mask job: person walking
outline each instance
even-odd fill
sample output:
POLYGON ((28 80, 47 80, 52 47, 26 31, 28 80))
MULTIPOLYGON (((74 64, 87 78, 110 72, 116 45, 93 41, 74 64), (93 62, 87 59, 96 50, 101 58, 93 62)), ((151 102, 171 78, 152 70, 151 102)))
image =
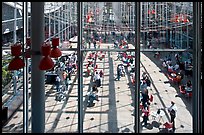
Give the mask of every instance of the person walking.
POLYGON ((149 118, 148 119, 150 111, 149 109, 149 105, 148 105, 142 109, 143 115, 143 121, 141 122, 144 122, 144 125, 147 126, 147 122, 149 118))
POLYGON ((99 73, 96 71, 94 78, 93 77, 95 84, 96 82, 96 86, 99 87, 101 86, 101 79, 99 73))
POLYGON ((176 104, 175 106, 175 102, 171 101, 171 105, 172 106, 168 107, 168 111, 170 114, 171 121, 170 119, 170 121, 173 125, 172 129, 173 129, 174 132, 175 130, 175 120, 177 109, 176 104))
POLYGON ((117 80, 119 81, 122 73, 121 68, 120 66, 117 66, 117 80))

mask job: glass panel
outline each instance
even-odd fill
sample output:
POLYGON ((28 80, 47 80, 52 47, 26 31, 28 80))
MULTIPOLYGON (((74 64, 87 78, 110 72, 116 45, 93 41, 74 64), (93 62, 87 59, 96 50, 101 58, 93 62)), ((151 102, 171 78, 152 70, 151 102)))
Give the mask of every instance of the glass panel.
POLYGON ((190 2, 181 2, 177 3, 173 2, 144 2, 142 3, 141 16, 141 36, 142 48, 156 48, 163 49, 167 48, 187 49, 191 48, 192 50, 192 21, 193 23, 192 16, 192 3, 190 2))
MULTIPOLYGON (((78 84, 76 60, 73 60, 75 55, 77 55, 78 30, 77 15, 77 2, 45 2, 45 40, 51 42, 52 37, 59 37, 60 41, 59 47, 62 52, 62 56, 52 60, 56 63, 54 68, 45 72, 45 133, 63 133, 78 132, 78 112, 78 86, 83 87, 83 120, 83 133, 93 132, 102 133, 133 133, 135 124, 135 63, 135 19, 136 15, 135 10, 135 2, 83 2, 82 17, 82 37, 81 52, 83 58, 82 65, 82 84, 78 84), (63 77, 63 70, 68 62, 72 67, 71 76, 67 75, 67 81, 63 77), (61 81, 59 87, 59 92, 57 92, 56 75, 59 74, 61 81), (100 83, 96 91, 96 97, 94 97, 94 85, 100 83), (95 72, 102 73, 99 81, 95 72)), ((165 132, 163 123, 171 122, 171 118, 167 108, 171 105, 171 101, 175 102, 177 109, 175 121, 176 133, 187 133, 192 132, 192 100, 191 96, 193 89, 187 86, 189 79, 192 83, 193 67, 192 50, 186 50, 193 48, 193 2, 141 2, 141 9, 140 20, 141 24, 140 43, 141 47, 140 60, 140 77, 141 85, 140 90, 141 94, 140 111, 140 131, 143 133, 150 133, 165 132), (144 126, 145 105, 147 104, 144 99, 149 97, 149 108, 150 110, 147 121, 147 126, 144 126), (173 49, 172 52, 162 52, 162 49, 173 49), (148 96, 144 94, 147 89, 148 96), (148 86, 143 86, 146 82, 148 86), (160 114, 157 113, 160 108, 160 114), (161 50, 155 51, 156 48, 161 50)), ((22 2, 3 2, 2 9, 2 95, 2 107, 3 111, 9 110, 9 116, 11 116, 11 109, 18 110, 2 128, 2 132, 23 133, 23 106, 19 103, 22 103, 22 77, 22 69, 15 71, 8 71, 8 65, 11 60, 11 55, 10 46, 18 41, 23 41, 22 16, 22 2), (14 15, 14 6, 18 6, 16 17, 14 15)), ((29 80, 28 84, 29 90, 29 132, 31 132, 31 109, 30 99, 31 93, 29 80)), ((28 33, 28 38, 31 34, 30 3, 29 2, 28 33)), ((30 78, 31 64, 31 60, 29 59, 28 66, 29 72, 28 77, 30 78)), ((69 65, 66 71, 71 71, 69 65)))
MULTIPOLYGON (((192 55, 187 52, 160 52, 160 54, 156 54, 155 52, 141 52, 141 69, 140 75, 141 73, 141 81, 143 82, 142 78, 146 75, 148 79, 146 79, 146 86, 150 79, 150 83, 151 82, 149 87, 147 86, 146 88, 148 92, 149 98, 150 100, 153 95, 153 101, 149 100, 150 105, 149 108, 150 112, 148 117, 147 126, 142 126, 142 133, 146 133, 151 127, 151 132, 166 132, 163 124, 167 122, 171 122, 171 118, 168 109, 171 105, 171 101, 175 102, 177 109, 176 113, 175 124, 176 132, 192 132, 192 90, 193 92, 192 85, 192 55), (160 114, 156 114, 159 109, 161 110, 160 114), (187 59, 181 59, 185 57, 187 59), (189 86, 188 81, 190 81, 189 86), (185 119, 185 122, 182 121, 185 119), (188 119, 184 118, 188 117, 188 119)), ((144 85, 142 82, 141 85, 141 92, 143 92, 145 87, 145 82, 144 80, 144 85)), ((144 119, 141 115, 141 121, 144 119)), ((142 101, 141 106, 142 108, 142 101)), ((141 124, 144 125, 144 123, 141 124)), ((144 97, 146 96, 141 96, 144 97)))
MULTIPOLYGON (((118 52, 96 51, 89 52, 88 51, 86 55, 85 61, 83 63, 83 89, 84 95, 83 93, 84 99, 84 126, 83 133, 89 132, 110 133, 127 132, 131 133, 134 132, 134 116, 133 118, 134 112, 134 88, 131 82, 132 78, 130 75, 130 69, 131 71, 130 65, 134 65, 134 59, 130 52, 118 52), (128 57, 122 57, 126 55, 128 57)), ((106 49, 111 44, 103 44, 106 49)))
MULTIPOLYGON (((22 69, 16 70, 8 70, 9 65, 14 58, 11 54, 10 46, 15 44, 16 42, 20 40, 22 41, 22 19, 20 19, 22 14, 21 14, 20 10, 13 8, 14 7, 22 7, 19 2, 14 2, 12 7, 8 5, 3 3, 2 8, 2 35, 3 39, 2 50, 3 50, 2 57, 2 109, 4 113, 3 112, 2 119, 3 117, 2 123, 5 127, 5 125, 10 125, 13 127, 15 127, 14 132, 22 133, 21 127, 23 123, 19 118, 15 121, 9 121, 12 117, 17 118, 21 115, 23 115, 23 113, 20 108, 22 103, 23 103, 23 74, 22 69), (14 113, 17 109, 18 113, 14 113), (18 123, 19 125, 16 124, 18 123)), ((8 130, 12 130, 7 128, 2 132, 11 132, 8 130)))
MULTIPOLYGON (((50 32, 51 37, 59 37, 60 44, 59 47, 62 53, 61 57, 53 59, 55 62, 55 66, 52 71, 46 71, 46 83, 45 87, 46 91, 45 92, 46 96, 45 109, 45 133, 57 133, 78 132, 78 122, 78 91, 77 62, 76 64, 77 58, 77 39, 76 35, 77 29, 76 30, 77 19, 76 15, 77 11, 77 2, 54 2, 48 10, 52 12, 48 12, 45 15, 45 21, 47 20, 49 22, 48 29, 48 33, 50 32), (58 74, 60 82, 58 85, 56 78, 58 74), (72 50, 68 49, 72 48, 72 50)), ((49 7, 47 2, 45 7, 49 7)))
MULTIPOLYGON (((130 57, 134 57, 134 46, 130 43, 134 43, 133 29, 134 27, 133 22, 134 24, 133 17, 134 13, 129 11, 134 9, 134 3, 112 2, 96 2, 98 3, 90 2, 84 2, 83 7, 84 15, 83 36, 88 43, 83 51, 87 55, 83 63, 83 84, 84 108, 83 131, 85 133, 92 132, 103 133, 134 132, 134 88, 131 82, 131 77, 129 72, 130 68, 129 61, 130 57), (121 66, 123 69, 120 76, 118 76, 117 71, 122 63, 126 66, 121 66), (132 51, 124 51, 128 49, 132 49, 132 51), (126 8, 126 10, 122 10, 122 8, 126 8), (95 85, 97 89, 95 92, 95 85), (100 73, 102 75, 100 78, 100 73)), ((132 60, 132 64, 134 64, 134 60, 132 60)))

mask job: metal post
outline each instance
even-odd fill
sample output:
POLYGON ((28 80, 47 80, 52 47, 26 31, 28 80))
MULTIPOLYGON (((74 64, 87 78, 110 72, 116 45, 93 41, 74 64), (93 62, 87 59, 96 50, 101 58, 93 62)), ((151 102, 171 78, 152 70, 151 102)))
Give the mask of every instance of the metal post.
POLYGON ((51 31, 51 25, 50 12, 50 6, 49 9, 49 24, 48 22, 49 27, 48 25, 49 31, 49 35, 48 33, 49 37, 49 42, 50 44, 51 31))
POLYGON ((77 50, 78 66, 79 67, 78 74, 78 131, 79 133, 83 133, 83 119, 84 119, 83 110, 84 106, 83 108, 83 81, 81 75, 82 73, 83 75, 83 65, 82 60, 83 62, 82 56, 83 56, 81 51, 82 39, 82 14, 83 10, 82 12, 83 7, 82 9, 83 3, 81 2, 77 2, 77 12, 78 10, 77 19, 78 27, 77 31, 78 35, 77 50))
POLYGON ((64 23, 65 30, 65 34, 64 37, 65 35, 64 41, 67 41, 67 24, 66 26, 67 22, 67 15, 66 10, 67 12, 67 4, 65 4, 64 17, 65 18, 64 23))
MULTIPOLYGON (((13 3, 15 3, 14 6, 15 6, 14 11, 14 24, 13 37, 13 42, 15 45, 16 41, 16 14, 17 10, 16 6, 16 2, 13 3)), ((17 72, 15 69, 13 72, 14 75, 13 80, 13 84, 14 96, 16 94, 17 90, 17 80, 16 76, 18 76, 17 72)))
POLYGON ((58 36, 60 41, 61 41, 60 38, 60 13, 61 7, 57 10, 59 10, 57 15, 58 15, 57 19, 58 17, 58 36))
POLYGON ((14 6, 14 26, 13 39, 14 45, 16 42, 16 14, 17 16, 16 12, 17 14, 16 2, 13 3, 15 3, 14 6))
POLYGON ((60 20, 61 18, 61 31, 60 29, 61 33, 61 40, 63 43, 64 39, 64 33, 63 35, 64 29, 64 8, 62 4, 61 16, 60 20))
POLYGON ((135 95, 135 133, 139 133, 140 131, 140 119, 139 108, 140 92, 139 87, 140 89, 140 4, 142 3, 138 2, 135 2, 135 29, 136 27, 135 32, 135 53, 136 51, 135 56, 135 64, 136 68, 135 73, 135 81, 136 79, 135 88, 136 88, 135 95))
MULTIPOLYGON (((45 125, 45 87, 44 82, 45 78, 44 71, 39 70, 39 64, 42 57, 41 55, 35 53, 31 55, 31 62, 32 66, 31 73, 31 104, 32 110, 31 108, 32 128, 32 133, 44 133, 45 125)), ((45 39, 44 34, 44 2, 31 2, 31 15, 32 13, 31 20, 31 40, 32 38, 31 50, 34 52, 38 52, 41 50, 41 46, 43 43, 45 39)))
MULTIPOLYGON (((28 61, 24 56, 23 58, 25 62, 25 65, 23 69, 23 133, 28 133, 28 125, 29 127, 28 120, 28 101, 29 103, 28 98, 28 61)), ((25 51, 24 46, 26 42, 26 37, 28 37, 28 4, 27 2, 23 2, 23 28, 24 32, 23 39, 23 47, 24 53, 25 51)))
POLYGON ((56 20, 55 16, 56 12, 55 8, 56 6, 54 1, 54 13, 53 11, 54 15, 53 19, 54 21, 54 36, 56 33, 56 27, 55 18, 56 20))
POLYGON ((193 133, 201 133, 202 131, 202 102, 199 101, 202 101, 202 90, 200 85, 201 85, 200 81, 201 77, 200 60, 201 62, 201 39, 201 30, 200 32, 201 26, 201 3, 199 2, 193 2, 193 27, 194 31, 193 38, 193 75, 193 105, 193 133))
MULTIPOLYGON (((188 25, 189 23, 187 21, 186 25, 187 23, 186 28, 186 36, 187 44, 187 48, 189 48, 189 34, 187 33, 189 33, 188 29, 188 25)), ((191 5, 189 4, 186 8, 186 13, 187 11, 186 15, 187 13, 186 20, 188 18, 188 14, 189 14, 187 7, 191 5)))

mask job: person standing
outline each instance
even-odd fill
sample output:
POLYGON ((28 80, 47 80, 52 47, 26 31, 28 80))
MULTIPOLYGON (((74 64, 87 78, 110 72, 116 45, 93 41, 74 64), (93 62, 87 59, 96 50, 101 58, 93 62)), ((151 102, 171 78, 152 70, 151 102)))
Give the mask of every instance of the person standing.
POLYGON ((56 89, 58 93, 59 91, 60 83, 61 79, 60 79, 59 75, 57 75, 56 80, 56 89))
POLYGON ((173 125, 173 131, 175 131, 175 120, 177 109, 176 104, 175 106, 175 102, 171 101, 171 105, 172 106, 168 107, 168 111, 170 114, 171 121, 170 119, 170 121, 173 125))
POLYGON ((95 84, 96 82, 96 86, 99 87, 101 86, 101 79, 99 73, 96 71, 94 78, 93 77, 95 84))
POLYGON ((64 85, 65 83, 66 87, 66 90, 68 90, 68 75, 65 69, 63 72, 64 85))
POLYGON ((94 49, 96 49, 96 42, 95 38, 93 42, 94 46, 94 49))

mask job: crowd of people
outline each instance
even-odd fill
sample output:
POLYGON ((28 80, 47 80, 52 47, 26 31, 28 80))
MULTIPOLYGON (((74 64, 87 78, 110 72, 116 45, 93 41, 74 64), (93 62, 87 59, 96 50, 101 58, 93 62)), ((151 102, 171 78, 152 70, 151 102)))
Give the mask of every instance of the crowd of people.
POLYGON ((186 96, 191 97, 192 95, 192 86, 190 78, 192 74, 192 59, 190 57, 187 59, 181 58, 183 57, 181 53, 175 53, 173 57, 172 58, 173 53, 168 54, 170 55, 165 56, 162 63, 162 67, 164 67, 165 71, 163 72, 166 72, 168 77, 171 82, 176 83, 178 84, 180 91, 181 94, 185 94, 186 96), (191 84, 189 88, 187 85, 189 83, 191 84))
POLYGON ((57 98, 59 97, 58 101, 59 100, 60 100, 65 97, 64 94, 64 92, 68 90, 69 84, 71 83, 72 79, 72 74, 75 74, 77 70, 77 54, 75 53, 71 53, 73 54, 70 54, 63 56, 60 58, 58 60, 55 64, 54 68, 53 69, 53 73, 56 74, 55 80, 56 92, 57 92, 56 97, 57 98))
MULTIPOLYGON (((103 74, 104 74, 102 70, 99 71, 96 62, 97 59, 102 60, 105 56, 105 52, 104 54, 101 50, 100 52, 93 52, 89 53, 87 60, 88 60, 88 64, 86 65, 87 71, 88 76, 93 76, 93 84, 91 89, 88 94, 88 106, 89 106, 93 105, 94 101, 99 101, 99 94, 98 96, 99 91, 98 87, 102 87, 102 82, 103 74)), ((59 90, 59 85, 61 84, 65 84, 68 88, 68 83, 71 79, 71 75, 76 72, 77 67, 77 63, 76 65, 77 58, 75 53, 68 57, 65 57, 60 61, 56 67, 55 72, 57 73, 56 82, 56 88, 58 92, 59 90)), ((149 118, 150 112, 150 106, 153 101, 153 95, 149 93, 149 89, 150 89, 152 83, 149 77, 146 72, 143 72, 141 76, 140 87, 140 92, 141 96, 140 103, 140 108, 143 114, 143 119, 142 124, 144 121, 144 125, 147 126, 149 118)), ((180 60, 179 54, 175 54, 175 62, 173 62, 171 57, 165 57, 163 60, 162 65, 166 71, 172 78, 176 78, 179 80, 178 83, 183 79, 186 74, 182 72, 186 70, 189 65, 189 61, 185 61, 184 65, 183 66, 180 60)), ((117 65, 116 76, 116 80, 120 81, 121 77, 125 76, 125 68, 130 66, 131 68, 130 73, 132 73, 132 79, 133 84, 135 83, 134 76, 135 67, 134 66, 134 59, 132 55, 130 55, 126 52, 118 52, 118 59, 115 60, 121 60, 119 61, 123 62, 117 65)), ((167 108, 169 113, 171 117, 170 123, 172 124, 172 128, 174 132, 175 130, 175 120, 177 109, 177 108, 174 102, 172 100, 171 105, 171 106, 167 108)), ((120 49, 129 47, 127 41, 128 40, 122 39, 120 40, 115 40, 114 45, 113 43, 114 48, 120 48, 120 49)), ((192 84, 190 80, 188 80, 188 81, 185 85, 185 90, 189 92, 190 87, 192 91, 192 84)), ((96 47, 96 40, 93 40, 93 44, 95 49, 96 47)), ((158 110, 157 113, 160 113, 160 110, 158 110)), ((90 47, 91 46, 91 42, 89 42, 90 47)))

